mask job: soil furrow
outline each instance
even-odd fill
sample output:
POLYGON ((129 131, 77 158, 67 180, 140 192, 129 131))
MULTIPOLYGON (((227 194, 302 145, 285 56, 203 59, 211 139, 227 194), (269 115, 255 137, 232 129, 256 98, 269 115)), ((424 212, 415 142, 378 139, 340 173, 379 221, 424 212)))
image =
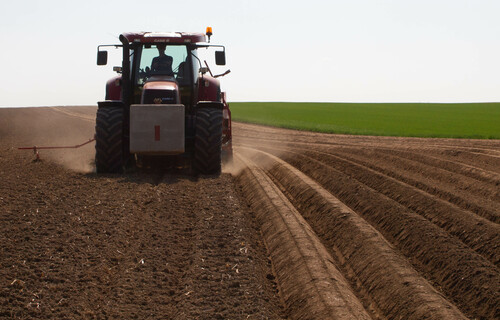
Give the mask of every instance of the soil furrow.
POLYGON ((496 244, 500 242, 500 226, 487 220, 459 208, 403 182, 366 167, 361 164, 330 154, 321 153, 316 151, 308 152, 303 153, 306 155, 311 156, 320 161, 339 170, 392 199, 424 217, 463 241, 463 242, 498 266, 500 259, 500 248, 496 244))
MULTIPOLYGON (((339 138, 338 142, 317 140, 311 141, 306 141, 309 139, 301 139, 292 134, 285 136, 273 135, 273 137, 262 136, 254 132, 252 136, 246 136, 244 140, 248 144, 271 145, 277 144, 284 145, 315 146, 319 148, 344 147, 375 149, 404 154, 409 153, 418 156, 424 156, 431 159, 431 165, 436 166, 437 161, 448 164, 439 166, 439 168, 446 168, 450 166, 462 174, 482 181, 489 182, 495 185, 500 185, 500 173, 485 168, 491 168, 490 164, 486 163, 485 167, 479 168, 478 164, 484 162, 478 162, 477 159, 472 159, 468 162, 449 158, 449 154, 453 154, 454 156, 467 154, 469 159, 471 158, 469 154, 459 151, 448 150, 444 152, 439 148, 434 149, 427 146, 423 147, 417 144, 413 145, 407 141, 401 141, 398 143, 389 143, 385 144, 379 141, 375 142, 374 137, 372 137, 372 142, 365 142, 361 143, 357 142, 343 142, 344 140, 339 138), (423 153, 423 155, 418 154, 423 153)), ((411 156, 410 159, 416 158, 411 156)))
POLYGON ((446 150, 437 150, 430 153, 431 155, 451 161, 466 165, 477 167, 485 170, 500 174, 500 158, 496 158, 485 155, 479 154, 474 154, 469 152, 463 151, 459 151, 455 149, 450 149, 446 150))
POLYGON ((462 182, 459 177, 449 177, 440 180, 433 178, 438 175, 427 167, 407 165, 403 159, 386 158, 386 155, 358 149, 330 148, 327 149, 314 146, 304 146, 302 147, 293 147, 293 149, 312 150, 321 150, 328 153, 343 157, 346 161, 354 161, 360 165, 367 166, 372 169, 419 189, 453 204, 459 207, 463 210, 472 212, 495 223, 500 223, 500 213, 498 210, 499 202, 491 199, 500 197, 496 186, 487 185, 468 180, 464 177, 465 181, 462 182), (461 181, 455 184, 462 186, 462 190, 453 190, 449 188, 457 179, 461 181), (474 189, 477 196, 469 195, 468 189, 474 189), (424 177, 421 176, 422 172, 427 172, 424 177))
MULTIPOLYGON (((363 156, 357 155, 355 151, 344 152, 342 151, 335 151, 334 153, 351 161, 353 161, 405 183, 451 203, 464 210, 472 212, 493 222, 500 223, 500 213, 498 210, 500 203, 478 195, 474 196, 462 191, 456 191, 447 187, 440 182, 420 176, 420 172, 426 169, 415 169, 407 168, 402 164, 395 162, 391 162, 388 160, 384 160, 383 156, 377 155, 371 155, 363 156)), ((488 193, 495 193, 495 187, 491 187, 488 193)))
POLYGON ((369 292, 370 298, 387 318, 421 319, 426 316, 432 319, 454 319, 465 318, 457 309, 440 295, 427 281, 423 279, 403 257, 396 253, 383 236, 355 213, 308 177, 287 163, 267 153, 260 151, 254 157, 257 161, 263 154, 266 158, 265 162, 269 172, 293 202, 295 206, 303 212, 304 216, 319 233, 324 242, 328 244, 339 265, 343 266, 347 271, 347 275, 352 283, 359 283, 358 289, 361 296, 369 292))
POLYGON ((243 187, 243 191, 251 202, 261 224, 262 232, 272 259, 274 268, 281 290, 281 294, 292 319, 324 319, 328 318, 363 319, 370 319, 360 302, 356 299, 347 282, 332 262, 331 257, 308 225, 294 208, 265 174, 248 160, 241 158, 248 168, 240 177, 240 182, 243 187))
MULTIPOLYGON (((427 220, 390 199, 339 171, 312 158, 296 153, 288 153, 287 161, 300 170, 314 179, 352 209, 362 214, 364 218, 381 231, 385 238, 389 240, 394 244, 409 258, 414 265, 442 288, 444 293, 452 299, 465 313, 480 317, 490 318, 500 316, 498 288, 500 288, 500 276, 497 268, 490 262, 438 227, 427 220)), ((280 153, 275 150, 267 150, 271 153, 280 153)))
POLYGON ((421 154, 417 151, 398 151, 387 148, 382 149, 376 149, 388 154, 411 160, 417 161, 426 165, 443 170, 451 174, 457 174, 471 178, 488 184, 496 187, 500 186, 500 174, 495 173, 471 166, 431 156, 427 154, 421 154))
MULTIPOLYGON (((278 142, 281 144, 305 145, 321 147, 343 147, 364 148, 377 149, 396 152, 409 153, 413 153, 417 156, 425 156, 437 160, 449 162, 462 167, 468 167, 493 174, 497 182, 499 174, 483 168, 481 169, 474 166, 480 163, 470 154, 463 151, 457 151, 459 143, 463 143, 467 140, 458 140, 455 148, 448 146, 447 147, 452 149, 444 149, 437 146, 433 148, 419 140, 419 138, 407 138, 405 141, 404 138, 378 137, 370 137, 365 141, 350 140, 351 136, 332 135, 329 140, 319 138, 312 141, 311 140, 315 133, 310 133, 308 139, 306 134, 298 136, 292 131, 287 135, 272 133, 268 136, 263 135, 262 132, 248 132, 243 141, 248 142, 252 141, 261 144, 272 144, 278 142), (456 161, 459 155, 468 159, 473 162, 469 164, 456 161), (383 138, 389 139, 383 142, 383 138), (430 155, 435 153, 435 157, 430 155), (450 155, 454 157, 450 159, 450 155), (413 140, 419 141, 417 143, 413 140)), ((490 150, 496 151, 494 148, 490 150)))
POLYGON ((348 155, 352 158, 355 158, 375 166, 387 172, 397 171, 398 175, 407 177, 412 180, 422 184, 429 184, 434 188, 439 188, 471 202, 476 199, 479 201, 487 202, 483 205, 489 205, 497 209, 500 204, 500 190, 496 187, 489 185, 461 175, 452 174, 444 169, 438 168, 410 159, 397 155, 374 149, 369 150, 356 148, 356 149, 348 148, 350 149, 341 148, 343 149, 330 149, 321 151, 348 155))

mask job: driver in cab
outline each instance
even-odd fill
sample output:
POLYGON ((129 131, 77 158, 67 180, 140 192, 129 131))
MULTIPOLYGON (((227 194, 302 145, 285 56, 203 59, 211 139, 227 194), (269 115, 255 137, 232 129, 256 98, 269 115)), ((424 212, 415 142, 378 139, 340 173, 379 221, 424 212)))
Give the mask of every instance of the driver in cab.
POLYGON ((162 74, 172 76, 174 75, 172 68, 173 59, 172 57, 165 54, 166 46, 166 44, 159 44, 158 43, 157 48, 159 52, 159 56, 152 59, 151 70, 153 74, 162 74))

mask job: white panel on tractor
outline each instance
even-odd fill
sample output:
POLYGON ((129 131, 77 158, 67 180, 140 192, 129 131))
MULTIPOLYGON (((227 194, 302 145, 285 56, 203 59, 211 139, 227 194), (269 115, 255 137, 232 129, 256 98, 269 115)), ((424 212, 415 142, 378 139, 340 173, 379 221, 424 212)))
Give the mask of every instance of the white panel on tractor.
POLYGON ((172 155, 184 153, 185 139, 185 109, 184 105, 176 104, 153 104, 149 105, 131 105, 130 110, 130 152, 140 154, 163 155, 172 155))

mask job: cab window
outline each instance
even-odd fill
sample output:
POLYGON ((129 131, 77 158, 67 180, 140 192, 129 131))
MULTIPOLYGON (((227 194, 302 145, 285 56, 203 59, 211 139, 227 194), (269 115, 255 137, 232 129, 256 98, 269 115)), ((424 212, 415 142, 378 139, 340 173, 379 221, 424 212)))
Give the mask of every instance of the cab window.
POLYGON ((180 45, 175 45, 155 44, 157 45, 144 46, 141 53, 137 80, 137 84, 142 85, 149 77, 157 75, 174 77, 180 84, 182 83, 189 82, 187 57, 188 57, 186 46, 180 45))

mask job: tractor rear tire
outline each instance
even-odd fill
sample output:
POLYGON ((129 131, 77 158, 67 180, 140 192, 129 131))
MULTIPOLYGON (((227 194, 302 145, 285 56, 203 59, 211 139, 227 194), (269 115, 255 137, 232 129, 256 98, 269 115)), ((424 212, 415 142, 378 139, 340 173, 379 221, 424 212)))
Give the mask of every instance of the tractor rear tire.
POLYGON ((209 108, 198 109, 196 113, 196 118, 194 151, 193 168, 196 173, 207 174, 219 174, 221 171, 221 158, 222 136, 222 110, 209 108))
POLYGON ((122 108, 110 107, 98 108, 96 119, 96 136, 95 134, 96 144, 95 146, 96 150, 95 161, 97 173, 119 173, 123 172, 123 130, 124 112, 122 108))

